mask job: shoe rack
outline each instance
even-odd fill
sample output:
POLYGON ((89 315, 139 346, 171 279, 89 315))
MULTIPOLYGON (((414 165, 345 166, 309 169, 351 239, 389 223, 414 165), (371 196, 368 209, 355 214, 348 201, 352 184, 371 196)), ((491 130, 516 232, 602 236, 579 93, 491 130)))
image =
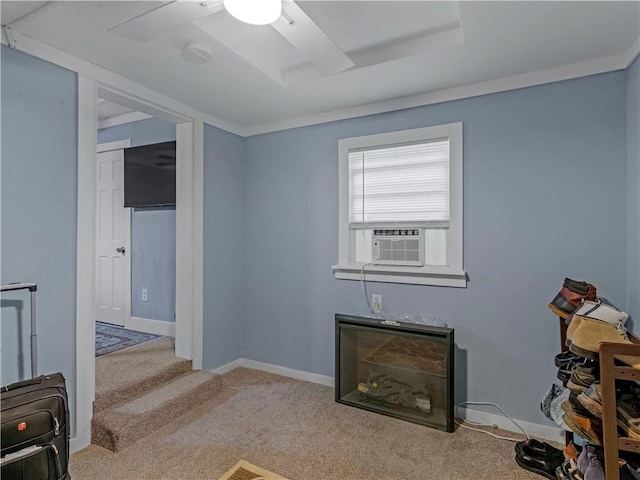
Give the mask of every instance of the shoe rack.
POLYGON ((602 393, 602 401, 603 413, 602 417, 603 433, 603 445, 605 457, 605 476, 607 480, 619 480, 619 451, 624 451, 640 453, 640 440, 618 436, 617 420, 616 393, 615 380, 640 381, 640 370, 627 366, 616 366, 614 362, 614 355, 625 355, 640 356, 640 339, 629 335, 629 338, 634 344, 600 343, 599 361, 600 365, 600 378, 602 393))
MULTIPOLYGON (((569 351, 566 343, 566 335, 568 326, 564 318, 560 316, 557 317, 559 318, 560 332, 561 352, 569 351)), ((565 431, 565 444, 567 445, 572 442, 574 436, 573 432, 565 431)), ((562 382, 564 387, 566 387, 566 382, 562 382)))

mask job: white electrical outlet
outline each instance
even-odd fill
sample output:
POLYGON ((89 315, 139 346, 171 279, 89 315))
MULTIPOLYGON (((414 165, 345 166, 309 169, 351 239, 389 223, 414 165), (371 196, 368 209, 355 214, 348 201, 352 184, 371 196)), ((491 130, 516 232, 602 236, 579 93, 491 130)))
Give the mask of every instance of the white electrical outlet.
POLYGON ((372 309, 374 314, 378 314, 381 312, 382 308, 382 295, 380 294, 372 294, 372 309))
POLYGON ((141 300, 145 302, 149 300, 148 299, 147 289, 142 289, 141 294, 141 300))

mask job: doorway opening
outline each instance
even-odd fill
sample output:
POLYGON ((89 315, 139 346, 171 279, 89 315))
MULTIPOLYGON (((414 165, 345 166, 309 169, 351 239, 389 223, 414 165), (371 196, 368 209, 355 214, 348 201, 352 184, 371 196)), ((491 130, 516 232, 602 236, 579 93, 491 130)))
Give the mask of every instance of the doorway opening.
MULTIPOLYGON (((101 99, 123 105, 143 114, 171 123, 175 127, 176 155, 175 265, 175 356, 192 361, 192 368, 198 370, 202 368, 202 292, 202 213, 203 123, 154 103, 114 89, 80 74, 78 80, 78 238, 77 255, 78 267, 77 271, 76 380, 77 389, 76 438, 72 449, 76 450, 90 444, 91 422, 95 397, 95 325, 97 272, 96 263, 97 239, 96 233, 97 155, 98 133, 97 102, 101 99)), ((136 318, 130 314, 127 318, 136 318)))

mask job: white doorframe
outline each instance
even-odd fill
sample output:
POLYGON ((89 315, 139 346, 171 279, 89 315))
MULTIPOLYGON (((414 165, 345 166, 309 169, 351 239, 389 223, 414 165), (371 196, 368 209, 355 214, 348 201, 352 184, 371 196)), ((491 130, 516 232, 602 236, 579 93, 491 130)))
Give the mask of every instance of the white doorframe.
POLYGON ((193 122, 178 124, 176 130, 177 143, 176 158, 178 167, 176 171, 176 309, 175 352, 177 356, 192 359, 194 369, 202 370, 203 294, 203 122, 195 119, 193 122), (190 235, 179 235, 178 232, 190 232, 190 235))
POLYGON ((91 438, 92 403, 95 397, 95 330, 94 323, 95 301, 95 239, 96 217, 95 207, 96 183, 97 122, 96 107, 98 91, 120 99, 120 103, 142 105, 145 112, 176 123, 179 141, 189 146, 179 147, 182 152, 177 159, 177 184, 182 186, 178 198, 186 204, 178 207, 176 213, 176 233, 177 256, 176 261, 176 343, 181 345, 180 356, 192 359, 194 369, 202 369, 203 277, 202 273, 203 255, 203 122, 189 118, 157 104, 98 83, 94 78, 78 73, 78 168, 76 286, 76 415, 75 436, 72 440, 71 450, 76 451, 89 445, 91 438), (185 281, 184 286, 179 280, 185 281))
MULTIPOLYGON (((129 225, 123 230, 128 233, 128 238, 123 238, 125 249, 124 259, 125 265, 124 294, 124 309, 123 328, 131 328, 131 261, 132 257, 131 242, 131 208, 125 207, 127 213, 127 217, 126 221, 129 225)), ((122 150, 131 147, 131 139, 125 139, 117 141, 97 144, 96 153, 102 153, 115 150, 122 150)), ((97 214, 97 204, 96 207, 96 225, 98 221, 97 214)), ((99 173, 96 169, 96 175, 99 173)))
POLYGON ((76 280, 76 338, 75 342, 76 360, 75 383, 76 397, 75 436, 71 442, 71 450, 75 451, 89 445, 91 440, 91 425, 93 401, 95 397, 95 329, 94 321, 95 303, 95 238, 96 218, 95 211, 97 122, 96 81, 83 75, 78 75, 78 112, 77 209, 76 280))
POLYGON ((97 144, 96 153, 102 153, 107 151, 118 150, 131 147, 131 139, 125 139, 117 141, 97 144))

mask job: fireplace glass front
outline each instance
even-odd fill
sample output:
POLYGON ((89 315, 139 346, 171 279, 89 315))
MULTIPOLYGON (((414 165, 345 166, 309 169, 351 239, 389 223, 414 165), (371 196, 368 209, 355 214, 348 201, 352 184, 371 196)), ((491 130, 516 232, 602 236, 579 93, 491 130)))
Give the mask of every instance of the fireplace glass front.
POLYGON ((340 314, 336 314, 336 402, 365 409, 449 432, 453 431, 453 357, 454 329, 404 323, 387 324, 378 319, 340 314))

